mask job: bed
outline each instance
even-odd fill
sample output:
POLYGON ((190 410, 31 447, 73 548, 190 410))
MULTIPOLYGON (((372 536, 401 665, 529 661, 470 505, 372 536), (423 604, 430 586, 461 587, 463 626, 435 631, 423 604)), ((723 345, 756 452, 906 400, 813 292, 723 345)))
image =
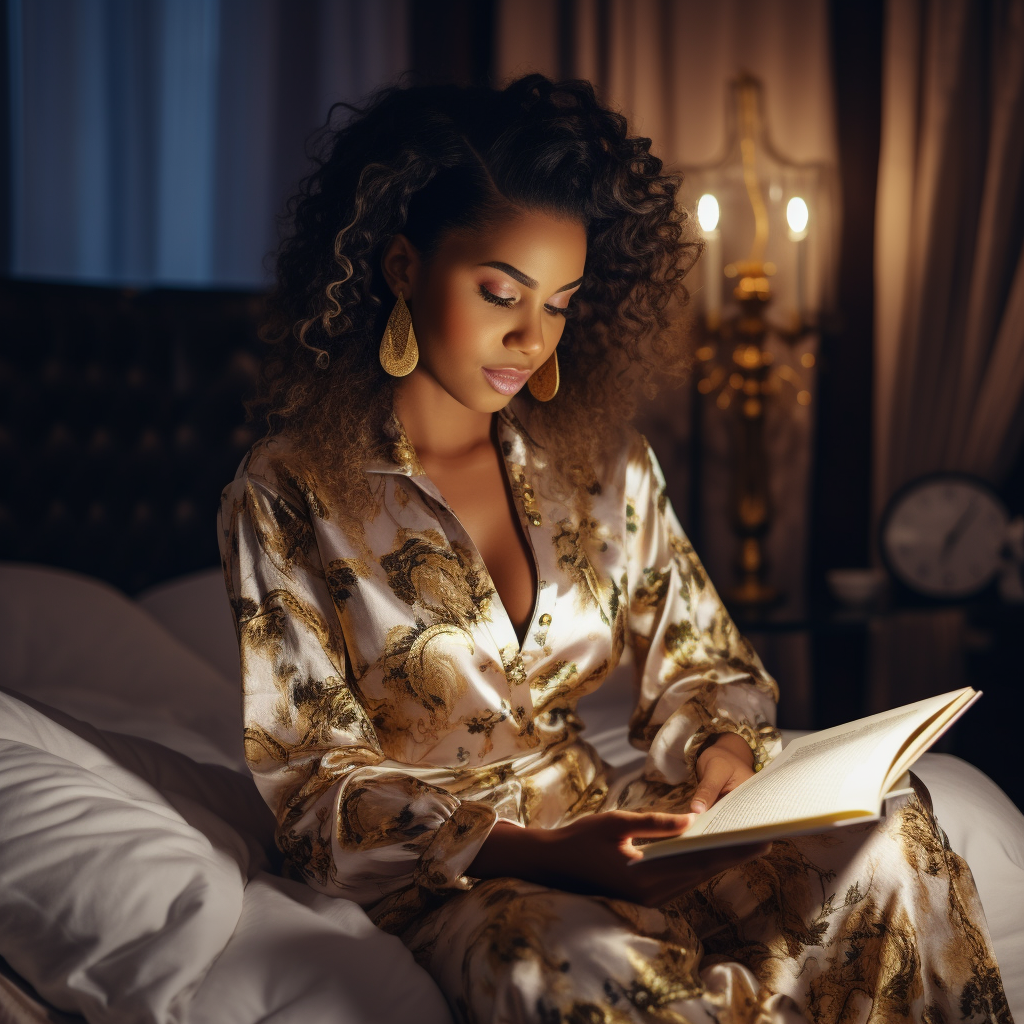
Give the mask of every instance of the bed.
MULTIPOLYGON (((0 563, 0 822, 0 1024, 45 1021, 136 1022, 348 1024, 450 1023, 451 1017, 439 990, 396 939, 376 929, 359 907, 280 876, 270 813, 258 796, 242 760, 237 647, 219 568, 195 573, 144 591, 135 600, 91 577, 32 564, 0 563)), ((1024 1022, 1024 817, 986 775, 952 756, 930 753, 915 768, 929 788, 952 847, 966 858, 979 885, 1011 1009, 1024 1022)), ((631 696, 627 667, 581 705, 590 740, 609 763, 625 769, 638 755, 625 740, 623 725, 631 696)))

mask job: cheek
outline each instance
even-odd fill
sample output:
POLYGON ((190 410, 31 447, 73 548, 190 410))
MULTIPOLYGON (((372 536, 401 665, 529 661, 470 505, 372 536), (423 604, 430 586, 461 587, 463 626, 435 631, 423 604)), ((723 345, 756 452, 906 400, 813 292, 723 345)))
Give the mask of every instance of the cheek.
POLYGON ((428 307, 427 323, 423 325, 426 333, 424 340, 432 353, 443 357, 474 356, 487 349, 490 336, 495 329, 493 316, 489 317, 486 304, 475 295, 468 295, 453 288, 443 292, 434 293, 428 307))

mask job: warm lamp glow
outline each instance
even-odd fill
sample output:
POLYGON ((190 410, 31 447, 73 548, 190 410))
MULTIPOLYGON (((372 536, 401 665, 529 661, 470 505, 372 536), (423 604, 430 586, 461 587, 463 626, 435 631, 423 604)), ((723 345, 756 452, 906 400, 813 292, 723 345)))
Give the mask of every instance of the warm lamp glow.
POLYGON ((698 221, 702 230, 706 233, 716 230, 719 221, 720 213, 718 201, 714 195, 707 193, 700 197, 697 206, 697 213, 698 221))
POLYGON ((787 221, 792 232, 798 235, 803 233, 807 228, 809 217, 809 212, 805 200, 799 197, 794 197, 789 200, 786 213, 787 221))

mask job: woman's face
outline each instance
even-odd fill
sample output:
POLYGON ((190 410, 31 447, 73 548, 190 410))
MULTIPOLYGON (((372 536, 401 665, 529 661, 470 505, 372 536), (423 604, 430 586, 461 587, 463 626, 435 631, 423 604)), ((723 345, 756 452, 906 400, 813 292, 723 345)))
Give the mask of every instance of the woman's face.
POLYGON ((392 260, 397 248, 406 250, 405 272, 390 282, 394 291, 402 290, 409 304, 420 353, 415 375, 427 375, 448 394, 470 410, 491 413, 503 408, 556 349, 565 325, 565 311, 582 278, 586 253, 586 232, 580 223, 533 211, 516 211, 506 220, 482 230, 449 232, 430 261, 422 261, 409 242, 399 235, 385 259, 385 273, 402 265, 402 260, 392 260))

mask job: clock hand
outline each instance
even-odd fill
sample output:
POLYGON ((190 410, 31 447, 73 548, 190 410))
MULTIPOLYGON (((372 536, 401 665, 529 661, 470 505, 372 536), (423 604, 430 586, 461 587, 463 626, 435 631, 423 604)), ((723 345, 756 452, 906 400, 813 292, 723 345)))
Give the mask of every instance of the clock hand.
POLYGON ((976 508, 976 500, 972 498, 968 506, 955 523, 943 541, 940 555, 944 560, 953 549, 974 516, 976 508))

